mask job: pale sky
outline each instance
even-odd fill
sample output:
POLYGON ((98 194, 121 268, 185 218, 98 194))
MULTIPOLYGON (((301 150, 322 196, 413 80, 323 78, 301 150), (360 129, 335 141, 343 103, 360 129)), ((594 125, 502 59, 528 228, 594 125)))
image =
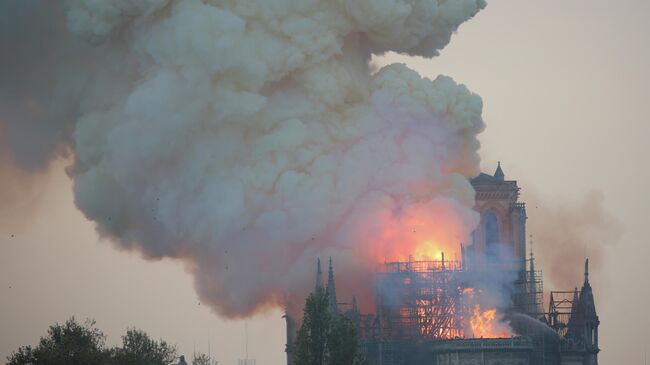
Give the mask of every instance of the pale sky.
MULTIPOLYGON (((625 230, 619 243, 604 247, 605 264, 594 269, 592 281, 601 322, 601 363, 641 364, 648 341, 650 291, 648 258, 650 250, 645 232, 650 195, 646 190, 650 176, 647 139, 650 134, 647 112, 650 56, 650 2, 639 0, 609 1, 548 0, 535 2, 522 0, 493 0, 476 18, 464 23, 447 48, 434 61, 388 55, 376 63, 404 62, 425 76, 449 75, 483 97, 486 130, 480 137, 483 170, 492 173, 498 159, 502 162, 506 177, 519 180, 525 201, 527 191, 533 191, 548 204, 580 200, 593 190, 603 192, 605 207, 623 223, 625 230)), ((66 162, 59 161, 33 185, 14 191, 25 195, 19 205, 0 204, 0 357, 4 358, 21 345, 35 343, 51 323, 64 321, 70 316, 94 318, 107 335, 109 344, 116 344, 127 327, 135 326, 177 345, 181 353, 189 355, 194 349, 207 352, 210 336, 211 351, 222 364, 233 364, 244 355, 244 322, 219 319, 197 301, 191 278, 177 261, 144 262, 134 253, 116 251, 109 242, 99 240, 93 226, 74 206, 69 178, 62 172, 66 162)), ((284 363, 284 324, 277 309, 249 320, 249 354, 261 365, 284 363)), ((1 185, 15 188, 11 174, 3 173, 1 185)), ((546 289, 568 290, 580 282, 570 282, 564 287, 553 287, 546 281, 546 289)), ((529 222, 535 219, 534 208, 529 205, 529 222)), ((542 251, 544 242, 536 240, 535 246, 542 251)), ((550 264, 538 261, 543 271, 550 264)), ((582 260, 564 264, 581 266, 582 260)))

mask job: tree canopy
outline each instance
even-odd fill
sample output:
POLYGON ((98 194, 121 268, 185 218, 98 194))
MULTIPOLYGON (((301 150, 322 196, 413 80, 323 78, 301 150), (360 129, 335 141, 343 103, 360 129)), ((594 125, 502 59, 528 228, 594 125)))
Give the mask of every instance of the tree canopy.
POLYGON ((195 353, 192 359, 192 365, 214 365, 218 363, 216 361, 211 359, 210 356, 207 355, 203 353, 197 353, 196 355, 195 353))
POLYGON ((29 346, 22 346, 8 358, 8 365, 83 365, 106 364, 106 355, 104 347, 105 336, 95 325, 94 321, 87 320, 83 323, 77 322, 74 317, 61 324, 53 324, 48 330, 47 336, 41 338, 39 342, 35 347, 29 346))
POLYGON ((80 323, 73 316, 63 324, 56 323, 49 328, 46 336, 42 337, 36 346, 22 346, 7 358, 7 365, 168 365, 175 364, 177 353, 176 348, 161 340, 157 341, 150 338, 144 331, 130 328, 122 338, 122 346, 111 348, 105 347, 105 336, 102 331, 95 327, 95 322, 90 320, 80 323))
POLYGON ((340 313, 332 313, 328 304, 328 295, 325 289, 318 286, 315 291, 307 298, 303 313, 303 322, 297 334, 293 353, 295 365, 360 365, 365 363, 359 349, 359 342, 356 329, 352 322, 340 313))
POLYGON ((129 329, 126 334, 122 337, 122 346, 111 350, 111 357, 114 364, 125 365, 154 365, 171 364, 177 359, 177 353, 175 347, 170 345, 163 340, 157 341, 150 338, 144 331, 136 329, 129 329))

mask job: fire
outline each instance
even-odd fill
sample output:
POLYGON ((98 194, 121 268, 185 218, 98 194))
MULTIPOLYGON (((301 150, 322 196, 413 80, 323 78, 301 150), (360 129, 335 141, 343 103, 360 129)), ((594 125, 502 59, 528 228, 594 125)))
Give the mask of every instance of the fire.
POLYGON ((497 312, 496 308, 486 310, 482 310, 479 304, 475 304, 473 311, 473 315, 470 322, 472 332, 475 338, 483 337, 488 338, 506 338, 512 336, 506 325, 500 323, 497 319, 497 312))
POLYGON ((479 304, 494 303, 483 289, 463 280, 463 275, 461 243, 471 240, 469 233, 477 223, 459 213, 458 206, 443 200, 436 200, 427 203, 395 206, 391 209, 377 209, 374 214, 355 225, 361 241, 369 243, 362 246, 371 249, 368 254, 379 265, 384 265, 388 268, 382 280, 391 299, 390 303, 382 303, 388 307, 386 322, 394 324, 389 331, 412 334, 416 333, 423 338, 447 339, 462 338, 509 338, 513 334, 509 325, 500 321, 501 317, 496 308, 484 310, 479 304))
POLYGON ((432 241, 426 241, 416 247, 413 256, 415 260, 420 260, 424 261, 429 260, 441 260, 443 254, 442 245, 436 243, 432 241))
POLYGON ((375 214, 363 218, 361 222, 355 224, 361 242, 368 242, 362 246, 371 250, 370 255, 375 257, 378 265, 388 261, 408 261, 411 257, 418 261, 441 260, 443 251, 447 260, 459 259, 460 255, 460 243, 469 241, 469 235, 475 224, 459 212, 460 207, 451 201, 443 200, 436 200, 423 203, 404 205, 397 205, 390 209, 378 209, 375 214))

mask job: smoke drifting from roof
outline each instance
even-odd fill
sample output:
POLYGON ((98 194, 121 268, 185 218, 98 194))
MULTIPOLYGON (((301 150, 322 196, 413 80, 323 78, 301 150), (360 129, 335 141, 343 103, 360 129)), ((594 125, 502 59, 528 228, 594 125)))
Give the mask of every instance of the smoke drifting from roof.
POLYGON ((573 199, 548 202, 527 189, 526 196, 528 203, 530 230, 536 243, 534 249, 544 268, 544 276, 551 284, 550 288, 561 289, 572 289, 566 287, 567 283, 573 283, 577 286, 581 286, 583 279, 583 267, 574 263, 583 261, 587 256, 591 262, 590 271, 597 272, 602 269, 606 262, 603 258, 603 252, 606 247, 616 245, 622 236, 624 229, 619 219, 605 207, 603 194, 597 191, 591 191, 579 199, 573 199))
MULTIPOLYGON (((27 1, 24 20, 2 25, 15 30, 34 20, 46 20, 56 25, 48 29, 52 41, 40 44, 40 52, 51 56, 50 82, 37 74, 16 96, 41 111, 32 119, 22 104, 4 104, 0 119, 8 131, 7 143, 16 162, 26 168, 43 167, 62 147, 74 150, 75 162, 69 171, 74 180, 76 205, 97 224, 98 231, 124 248, 138 250, 147 258, 173 257, 184 261, 195 277, 198 295, 220 314, 243 317, 265 306, 284 304, 287 295, 301 295, 313 286, 313 264, 315 256, 333 255, 342 285, 368 287, 378 257, 391 253, 413 227, 444 223, 450 231, 446 237, 465 243, 477 220, 473 207, 473 191, 467 178, 478 174, 477 135, 483 128, 481 99, 448 77, 426 80, 403 65, 390 65, 374 73, 369 66, 370 57, 390 50, 425 57, 435 56, 449 41, 453 32, 486 5, 483 0, 442 1, 392 0, 329 1, 139 0, 103 1, 68 0, 64 11, 56 5, 48 12, 27 1), (40 136, 50 141, 28 161, 22 148, 40 136), (65 19, 68 29, 94 47, 69 36, 60 26, 65 19)), ((31 50, 15 56, 25 72, 38 68, 31 50)), ((42 37, 45 30, 26 34, 42 37)), ((19 78, 6 84, 19 85, 19 78)), ((2 94, 14 95, 9 87, 2 94)))

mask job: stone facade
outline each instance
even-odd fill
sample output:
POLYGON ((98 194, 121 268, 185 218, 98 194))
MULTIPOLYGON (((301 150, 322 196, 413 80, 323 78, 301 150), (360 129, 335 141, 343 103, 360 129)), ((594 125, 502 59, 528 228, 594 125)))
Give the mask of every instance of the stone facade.
POLYGON ((519 188, 515 180, 506 180, 502 169, 499 163, 494 175, 482 174, 470 180, 476 192, 475 199, 476 203, 475 208, 480 214, 481 222, 472 234, 472 244, 467 248, 478 256, 491 255, 497 255, 504 259, 503 262, 517 262, 519 270, 525 270, 526 250, 526 215, 525 204, 519 201, 519 188))
POLYGON ((526 337, 516 337, 518 338, 500 339, 467 339, 451 340, 439 343, 433 346, 434 360, 434 365, 529 365, 533 364, 533 351, 534 349, 532 340, 526 337))

